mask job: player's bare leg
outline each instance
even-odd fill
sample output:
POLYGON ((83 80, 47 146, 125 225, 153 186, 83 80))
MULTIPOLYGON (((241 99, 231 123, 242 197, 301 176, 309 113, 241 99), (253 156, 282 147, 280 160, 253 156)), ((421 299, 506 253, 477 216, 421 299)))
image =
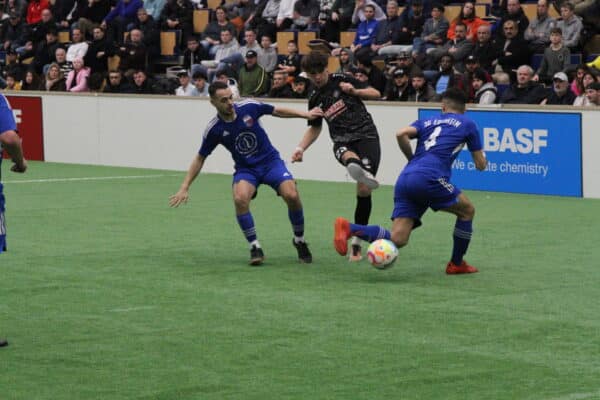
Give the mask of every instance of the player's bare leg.
POLYGON ((399 248, 404 247, 408 243, 414 224, 414 219, 406 217, 398 217, 393 220, 392 227, 390 232, 391 236, 391 241, 399 248))
POLYGON ((304 238, 304 222, 303 209, 299 194, 296 187, 296 183, 292 180, 286 180, 280 184, 278 191, 280 195, 286 203, 288 207, 290 220, 294 232, 294 236, 292 243, 296 249, 298 254, 298 258, 301 263, 312 263, 312 255, 304 238))
POLYGON ((472 223, 475 213, 475 209, 473 205, 466 195, 462 193, 458 196, 458 202, 447 208, 442 210, 453 214, 457 216, 453 237, 454 243, 452 257, 451 261, 447 263, 446 274, 459 274, 474 273, 479 272, 477 268, 468 264, 463 258, 467 250, 471 238, 472 230, 472 223))
POLYGON ((232 190, 233 194, 233 198, 237 219, 241 229, 250 245, 250 259, 249 264, 254 266, 261 265, 264 260, 264 253, 257 238, 253 219, 250 210, 250 202, 256 190, 255 186, 249 182, 244 180, 240 180, 234 184, 232 190))

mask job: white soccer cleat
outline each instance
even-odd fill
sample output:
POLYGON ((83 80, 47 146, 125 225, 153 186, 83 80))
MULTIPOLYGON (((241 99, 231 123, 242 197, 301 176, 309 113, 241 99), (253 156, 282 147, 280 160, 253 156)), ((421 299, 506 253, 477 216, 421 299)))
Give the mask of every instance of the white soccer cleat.
POLYGON ((377 189, 379 185, 379 183, 376 179, 370 172, 363 169, 360 165, 353 162, 347 165, 346 168, 351 177, 358 182, 362 183, 372 190, 377 189))

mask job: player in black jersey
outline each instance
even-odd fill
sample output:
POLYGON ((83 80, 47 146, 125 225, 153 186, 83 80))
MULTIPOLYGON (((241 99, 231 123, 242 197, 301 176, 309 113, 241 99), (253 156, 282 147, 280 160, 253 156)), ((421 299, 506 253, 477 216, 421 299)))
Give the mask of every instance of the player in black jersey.
MULTIPOLYGON (((371 115, 366 109, 363 100, 381 98, 379 91, 345 74, 331 74, 327 71, 328 55, 317 52, 311 52, 303 58, 301 66, 315 86, 309 98, 309 109, 320 107, 328 124, 330 135, 334 145, 333 149, 335 157, 347 170, 350 176, 357 181, 357 202, 354 216, 356 223, 367 224, 370 216, 372 205, 371 192, 380 185, 375 177, 380 161, 380 149, 379 136, 371 115)), ((292 156, 292 162, 300 162, 303 158, 303 154, 319 135, 322 128, 322 117, 309 121, 309 127, 292 156)), ((362 258, 361 253, 360 239, 353 237, 350 261, 357 261, 362 258)))

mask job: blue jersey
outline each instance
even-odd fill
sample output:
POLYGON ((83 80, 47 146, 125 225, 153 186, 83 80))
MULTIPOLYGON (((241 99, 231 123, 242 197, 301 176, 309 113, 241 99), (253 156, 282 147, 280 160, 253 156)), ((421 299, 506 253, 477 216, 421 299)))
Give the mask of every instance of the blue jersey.
POLYGON ((425 172, 440 176, 450 177, 452 164, 465 144, 471 152, 481 150, 482 148, 479 132, 474 122, 462 114, 446 113, 426 119, 418 120, 411 124, 417 131, 417 146, 413 157, 404 169, 402 173, 413 172, 425 172))
POLYGON ((235 120, 231 122, 223 121, 218 115, 210 121, 203 136, 203 141, 199 153, 203 157, 210 155, 217 145, 222 144, 231 154, 237 168, 251 168, 265 164, 280 157, 279 153, 272 145, 265 131, 259 122, 259 118, 264 115, 273 113, 274 106, 251 100, 244 100, 234 104, 236 116, 235 120))
MULTIPOLYGON (((16 123, 13 112, 8 101, 4 95, 0 93, 0 135, 7 131, 16 131, 16 123)), ((2 147, 0 143, 0 165, 2 161, 1 153, 2 155, 2 147)), ((0 195, 2 192, 2 186, 0 183, 0 195)))

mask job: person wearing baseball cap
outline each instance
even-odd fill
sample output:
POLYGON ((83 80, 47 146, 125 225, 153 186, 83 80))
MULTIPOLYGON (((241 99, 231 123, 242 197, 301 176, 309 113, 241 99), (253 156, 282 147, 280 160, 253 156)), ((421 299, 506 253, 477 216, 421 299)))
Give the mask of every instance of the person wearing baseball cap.
POLYGON ((408 101, 408 95, 412 93, 412 88, 410 84, 410 77, 407 69, 401 67, 397 67, 392 73, 392 78, 386 86, 386 90, 384 99, 390 101, 408 101))
POLYGON ((238 83, 241 97, 254 97, 262 95, 266 93, 268 85, 268 79, 267 74, 264 68, 258 64, 257 52, 251 49, 246 51, 245 56, 245 63, 240 68, 238 74, 238 83))
POLYGON ((600 104, 600 82, 593 82, 587 86, 585 92, 586 96, 588 99, 590 104, 588 105, 599 106, 600 104))
POLYGON ((576 95, 572 92, 567 75, 563 72, 558 72, 553 75, 552 80, 553 84, 548 96, 542 104, 559 105, 573 105, 576 95))

